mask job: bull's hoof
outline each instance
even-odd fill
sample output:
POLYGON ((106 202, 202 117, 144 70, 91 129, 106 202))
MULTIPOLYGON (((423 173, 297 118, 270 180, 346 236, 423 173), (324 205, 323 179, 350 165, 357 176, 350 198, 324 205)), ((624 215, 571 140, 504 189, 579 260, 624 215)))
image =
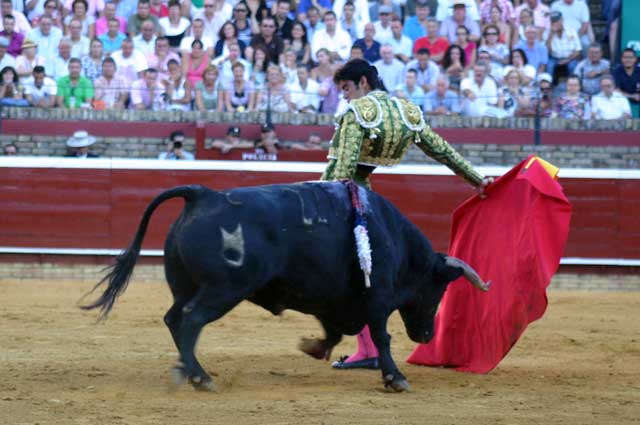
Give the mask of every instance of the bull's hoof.
POLYGON ((202 377, 200 376, 196 376, 191 378, 190 377, 190 382, 194 389, 198 391, 203 391, 212 392, 216 390, 215 386, 212 379, 207 376, 202 377))
POLYGON ((386 375, 384 381, 384 385, 387 390, 391 390, 397 392, 411 392, 411 388, 408 382, 405 378, 401 376, 397 377, 393 375, 386 375))
POLYGON ((176 367, 172 368, 170 372, 172 380, 172 382, 176 385, 182 385, 186 383, 188 379, 188 377, 182 365, 177 365, 176 367))
POLYGON ((302 338, 298 344, 298 348, 305 353, 317 359, 321 359, 328 360, 331 355, 332 349, 326 347, 323 340, 318 339, 302 338))

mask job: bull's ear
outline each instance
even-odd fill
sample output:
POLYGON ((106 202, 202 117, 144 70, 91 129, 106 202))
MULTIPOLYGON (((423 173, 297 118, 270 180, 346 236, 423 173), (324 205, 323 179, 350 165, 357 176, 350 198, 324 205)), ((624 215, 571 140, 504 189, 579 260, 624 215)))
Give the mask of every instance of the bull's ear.
POLYGON ((464 270, 462 268, 453 266, 446 264, 446 256, 442 254, 438 253, 437 256, 436 263, 434 266, 434 279, 443 283, 446 284, 455 280, 462 276, 464 274, 464 270))

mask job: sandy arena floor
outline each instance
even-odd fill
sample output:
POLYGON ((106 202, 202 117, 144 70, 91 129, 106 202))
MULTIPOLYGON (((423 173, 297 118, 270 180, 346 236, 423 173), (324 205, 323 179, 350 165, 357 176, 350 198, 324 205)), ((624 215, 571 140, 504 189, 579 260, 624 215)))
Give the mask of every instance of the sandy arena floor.
MULTIPOLYGON (((169 291, 163 283, 132 283, 105 324, 95 324, 96 314, 80 311, 74 304, 90 285, 74 282, 1 281, 0 292, 0 424, 102 424, 107 425, 186 424, 553 424, 621 424, 640 423, 640 293, 552 292, 546 317, 533 324, 501 365, 490 374, 482 376, 404 364, 414 345, 405 335, 398 315, 391 317, 394 357, 412 385, 413 393, 390 394, 383 391, 378 371, 333 371, 326 362, 313 360, 296 350, 299 337, 321 334, 315 319, 291 311, 278 318, 252 305, 245 303, 223 319, 206 327, 197 350, 202 364, 213 374, 218 390, 214 393, 197 393, 189 386, 171 388, 169 370, 178 358, 162 318, 171 301, 169 291)), ((348 338, 334 350, 334 357, 351 352, 355 339, 348 338)))

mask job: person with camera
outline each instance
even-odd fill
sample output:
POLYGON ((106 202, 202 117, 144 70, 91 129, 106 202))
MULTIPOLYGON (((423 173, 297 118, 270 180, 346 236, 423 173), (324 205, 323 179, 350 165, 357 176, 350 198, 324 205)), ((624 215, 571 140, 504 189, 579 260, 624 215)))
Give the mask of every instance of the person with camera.
POLYGON ((184 133, 178 130, 171 133, 167 147, 167 151, 163 152, 158 155, 158 159, 163 160, 195 160, 195 156, 191 153, 185 150, 183 144, 185 137, 184 133))

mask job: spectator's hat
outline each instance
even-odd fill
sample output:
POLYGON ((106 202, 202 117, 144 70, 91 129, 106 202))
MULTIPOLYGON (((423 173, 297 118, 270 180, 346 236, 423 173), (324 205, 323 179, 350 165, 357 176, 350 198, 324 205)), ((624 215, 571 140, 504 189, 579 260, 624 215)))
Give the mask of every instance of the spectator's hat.
POLYGON ((539 83, 543 81, 545 81, 551 83, 552 83, 553 79, 551 75, 548 73, 540 73, 537 77, 537 82, 539 83))
POLYGON ((551 22, 556 22, 563 18, 561 11, 553 11, 550 16, 551 22))
POLYGON ((272 131, 274 131, 274 129, 273 125, 269 123, 266 123, 261 126, 261 132, 264 133, 272 131))
POLYGON ((232 126, 228 128, 227 135, 229 135, 239 137, 240 135, 240 128, 236 126, 232 126))
POLYGON ((429 4, 428 0, 416 0, 416 7, 424 7, 429 6, 429 4))
POLYGON ((388 5, 380 5, 379 8, 378 13, 381 14, 391 14, 392 12, 392 7, 388 5))
POLYGON ((485 46, 481 46, 477 49, 477 53, 490 53, 490 50, 485 46))
POLYGON ((4 47, 6 48, 9 46, 10 42, 8 38, 3 36, 1 37, 0 38, 0 47, 4 47))
POLYGON ((37 46, 36 42, 31 39, 27 38, 23 41, 21 48, 22 46, 22 49, 25 49, 33 47, 33 48, 37 47, 37 46))
POLYGON ((465 7, 465 8, 469 6, 467 1, 465 0, 451 0, 450 3, 451 3, 450 7, 454 8, 459 7, 465 7))
POLYGON ((76 131, 71 138, 68 139, 66 143, 68 147, 76 148, 85 147, 92 145, 96 141, 95 137, 89 135, 87 131, 82 130, 80 131, 76 131))

